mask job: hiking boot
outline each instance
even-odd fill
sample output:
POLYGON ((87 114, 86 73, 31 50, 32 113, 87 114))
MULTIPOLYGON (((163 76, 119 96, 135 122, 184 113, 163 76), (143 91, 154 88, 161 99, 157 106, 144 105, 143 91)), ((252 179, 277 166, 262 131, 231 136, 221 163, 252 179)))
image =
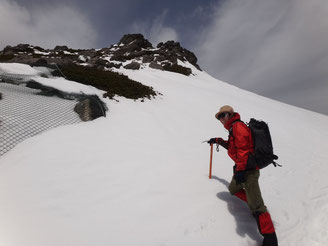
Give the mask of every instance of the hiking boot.
POLYGON ((275 233, 267 234, 263 234, 264 238, 262 246, 278 246, 277 237, 276 238, 276 233, 274 232, 275 233))

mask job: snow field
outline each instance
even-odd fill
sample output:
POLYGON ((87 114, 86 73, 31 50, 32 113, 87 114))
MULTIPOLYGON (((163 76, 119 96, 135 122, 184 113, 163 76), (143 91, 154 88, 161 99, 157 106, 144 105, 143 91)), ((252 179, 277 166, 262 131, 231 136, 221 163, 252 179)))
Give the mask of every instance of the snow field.
POLYGON ((246 205, 228 193, 227 186, 231 178, 233 164, 222 147, 213 157, 213 179, 209 180, 208 175, 210 147, 200 142, 215 136, 227 137, 228 133, 214 117, 220 106, 230 104, 241 114, 242 120, 247 121, 252 117, 268 121, 273 138, 275 151, 283 168, 268 167, 262 171, 260 181, 263 197, 275 224, 280 245, 327 245, 328 183, 326 179, 328 154, 326 142, 328 117, 274 101, 239 89, 217 80, 203 72, 195 72, 194 76, 187 76, 145 68, 138 71, 121 71, 133 79, 153 87, 164 95, 144 102, 117 98, 119 102, 107 101, 110 110, 107 117, 76 125, 60 127, 25 141, 0 159, 0 245, 14 246, 103 245, 211 245, 219 244, 230 245, 260 245, 261 237, 246 205))

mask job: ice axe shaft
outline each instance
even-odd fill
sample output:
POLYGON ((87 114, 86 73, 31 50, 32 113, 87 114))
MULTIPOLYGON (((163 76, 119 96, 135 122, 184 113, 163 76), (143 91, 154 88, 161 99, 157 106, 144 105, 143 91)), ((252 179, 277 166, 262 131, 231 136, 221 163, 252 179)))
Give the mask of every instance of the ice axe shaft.
POLYGON ((213 144, 211 144, 210 157, 210 162, 209 175, 209 179, 211 179, 212 173, 212 163, 213 149, 213 144))

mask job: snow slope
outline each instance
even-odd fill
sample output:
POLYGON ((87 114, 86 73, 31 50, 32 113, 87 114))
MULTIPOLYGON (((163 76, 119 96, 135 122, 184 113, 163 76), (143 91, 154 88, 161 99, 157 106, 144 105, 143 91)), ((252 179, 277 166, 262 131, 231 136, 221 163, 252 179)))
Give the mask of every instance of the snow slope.
POLYGON ((144 246, 165 245, 232 245, 262 245, 256 224, 246 205, 228 193, 227 186, 231 178, 233 164, 223 149, 213 155, 213 178, 208 180, 209 156, 209 145, 200 142, 215 136, 227 137, 228 133, 214 117, 220 106, 230 104, 240 113, 244 122, 253 117, 268 121, 272 134, 276 153, 283 168, 268 167, 262 171, 260 181, 264 199, 274 221, 281 246, 310 246, 328 245, 328 182, 326 178, 328 172, 327 131, 328 117, 265 98, 237 88, 215 79, 204 72, 195 72, 195 76, 188 76, 146 68, 138 71, 120 70, 131 78, 153 87, 164 95, 144 102, 118 98, 119 102, 107 101, 110 110, 108 116, 91 122, 57 128, 23 142, 0 159, 0 245, 11 246, 75 246, 140 245, 144 246))

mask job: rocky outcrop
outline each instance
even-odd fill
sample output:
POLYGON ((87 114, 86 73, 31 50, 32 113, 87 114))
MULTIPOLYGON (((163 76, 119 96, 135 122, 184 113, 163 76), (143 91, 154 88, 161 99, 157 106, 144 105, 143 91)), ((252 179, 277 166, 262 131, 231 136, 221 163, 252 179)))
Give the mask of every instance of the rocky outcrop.
POLYGON ((64 51, 70 49, 66 46, 57 46, 53 49, 56 51, 64 51))
POLYGON ((79 116, 82 121, 88 121, 96 119, 103 116, 106 116, 106 112, 107 108, 106 107, 100 99, 96 96, 89 96, 87 97, 81 98, 74 108, 74 110, 79 116))
POLYGON ((75 50, 65 46, 56 46, 53 50, 27 44, 20 44, 14 47, 8 46, 3 49, 0 53, 0 62, 15 62, 38 66, 51 66, 51 64, 64 65, 73 64, 87 66, 102 70, 113 70, 121 68, 137 70, 148 66, 154 69, 164 70, 181 73, 185 75, 192 75, 192 70, 187 63, 191 64, 197 70, 201 70, 197 62, 197 58, 194 53, 182 47, 179 42, 170 41, 159 43, 155 49, 151 43, 140 34, 128 34, 123 36, 118 43, 109 47, 98 50, 93 49, 85 50, 75 50))
POLYGON ((90 103, 90 99, 85 99, 75 105, 74 110, 79 116, 82 121, 88 121, 92 120, 91 115, 90 103))
POLYGON ((155 69, 164 70, 163 66, 155 62, 150 62, 149 67, 155 69))
POLYGON ((21 53, 25 54, 31 52, 33 52, 33 50, 29 44, 20 44, 18 45, 13 47, 11 46, 6 46, 2 52, 5 55, 23 54, 21 53))
POLYGON ((137 51, 143 49, 153 48, 152 44, 147 40, 144 38, 142 34, 127 34, 122 37, 118 44, 119 46, 122 45, 127 48, 128 48, 132 51, 137 50, 137 51))
POLYGON ((126 69, 137 70, 139 70, 141 65, 139 64, 141 63, 135 62, 131 62, 131 63, 123 67, 126 69))

